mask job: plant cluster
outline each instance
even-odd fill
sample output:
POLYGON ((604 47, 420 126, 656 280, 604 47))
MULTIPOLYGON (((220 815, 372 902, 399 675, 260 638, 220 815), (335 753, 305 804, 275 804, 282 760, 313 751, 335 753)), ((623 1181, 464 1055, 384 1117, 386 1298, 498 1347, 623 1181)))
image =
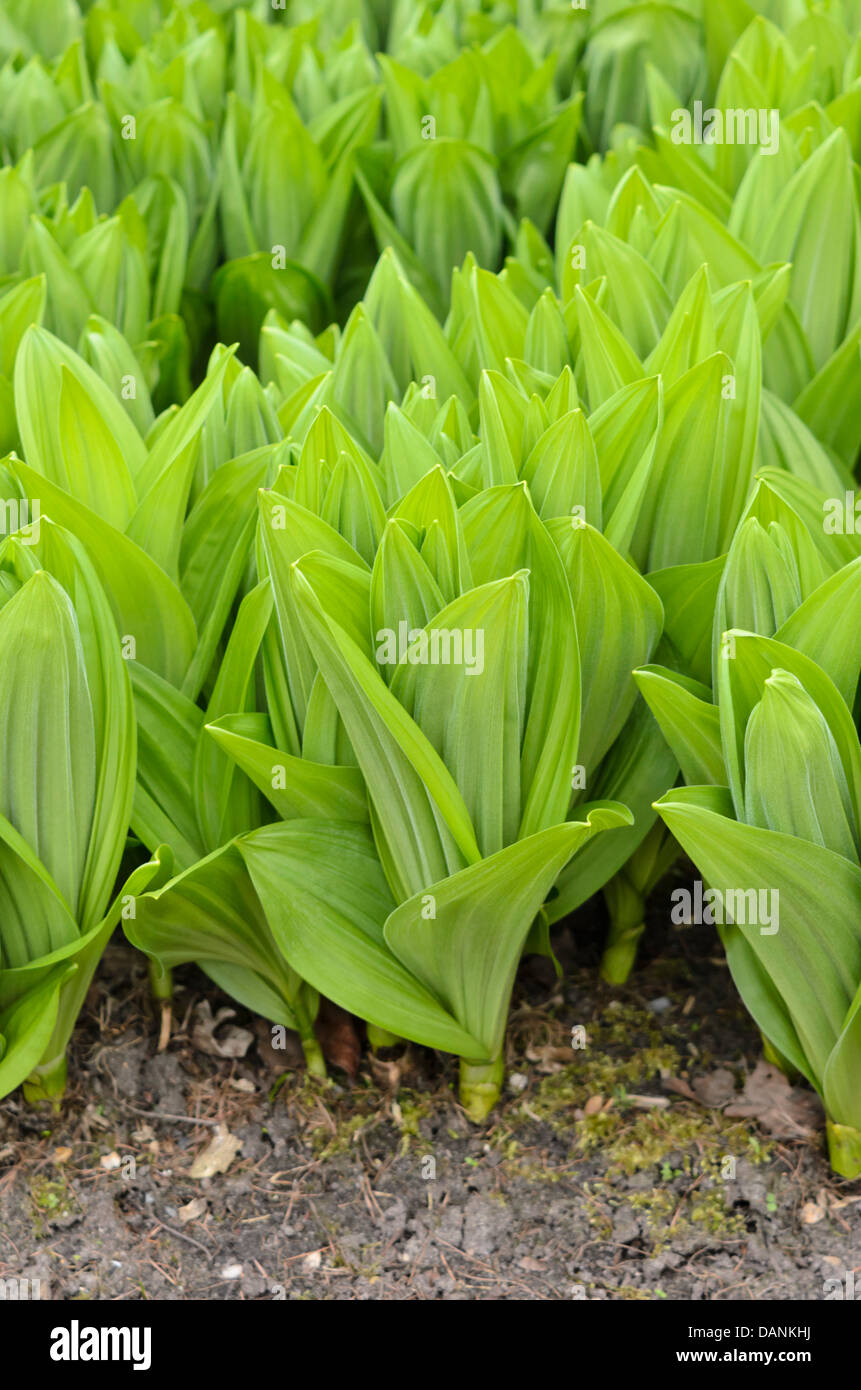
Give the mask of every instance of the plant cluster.
POLYGON ((310 1071, 326 1073, 314 1026, 321 994, 365 1020, 372 1047, 407 1039, 459 1057, 461 1101, 480 1120, 500 1095, 509 996, 523 953, 553 954, 552 926, 601 892, 611 919, 602 975, 621 983, 635 960, 646 900, 682 849, 695 861, 735 982, 773 1060, 805 1077, 824 1099, 833 1167, 861 1174, 861 515, 855 485, 861 426, 861 2, 689 0, 676 4, 341 0, 332 5, 8 0, 0 25, 0 1091, 56 1100, 64 1091, 66 1046, 101 952, 117 924, 151 962, 155 992, 168 996, 172 968, 193 961, 244 1007, 299 1033, 310 1071))

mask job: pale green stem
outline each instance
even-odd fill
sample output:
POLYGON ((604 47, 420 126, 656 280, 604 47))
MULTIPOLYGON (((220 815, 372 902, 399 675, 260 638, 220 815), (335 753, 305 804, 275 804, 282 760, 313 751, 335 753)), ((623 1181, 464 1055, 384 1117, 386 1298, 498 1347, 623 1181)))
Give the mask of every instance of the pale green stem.
POLYGON ((640 938, 645 930, 644 913, 645 908, 644 897, 621 872, 605 885, 604 892, 610 916, 610 927, 600 966, 600 976, 609 983, 619 985, 626 983, 636 960, 640 938))
POLYGON ((305 1058, 308 1074, 322 1078, 326 1078, 328 1074, 323 1052, 312 1029, 309 1034, 299 1034, 305 1058))
POLYGON ((840 1124, 828 1119, 826 1126, 830 1163, 834 1172, 847 1179, 856 1179, 861 1177, 861 1130, 840 1124))
POLYGON ((504 1077, 504 1063, 502 1055, 489 1062, 482 1062, 461 1058, 460 1062, 459 1095, 461 1103, 472 1121, 479 1124, 484 1121, 493 1109, 499 1098, 504 1077))
POLYGON ((168 969, 163 969, 151 956, 148 960, 148 971, 151 994, 154 1000, 163 1004, 172 1000, 173 986, 172 970, 168 969))
POLYGON ((65 1052, 54 1059, 35 1068, 23 1083, 22 1088, 25 1100, 28 1104, 37 1105, 49 1102, 55 1112, 59 1112, 67 1081, 67 1061, 65 1052))
POLYGON ((300 990, 291 1002, 306 1063, 307 1070, 310 1075, 326 1078, 328 1074, 324 1054, 314 1031, 313 1022, 306 1007, 300 990))

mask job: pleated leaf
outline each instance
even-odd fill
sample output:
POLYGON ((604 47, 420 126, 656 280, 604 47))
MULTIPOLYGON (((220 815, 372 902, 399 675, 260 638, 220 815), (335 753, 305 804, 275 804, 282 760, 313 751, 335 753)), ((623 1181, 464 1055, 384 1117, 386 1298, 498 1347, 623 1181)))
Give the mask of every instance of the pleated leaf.
POLYGON ((300 973, 326 996, 379 1027, 429 1046, 468 1056, 481 1056, 482 1044, 467 1032, 436 997, 400 963, 383 938, 383 924, 394 906, 368 831, 349 822, 301 820, 265 828, 237 842, 281 950, 300 973))
POLYGON ((385 921, 384 937, 393 954, 483 1046, 477 1057, 497 1057, 501 1046, 514 977, 532 922, 560 871, 575 852, 599 831, 624 823, 624 807, 593 809, 586 820, 557 825, 521 840, 438 883, 398 906, 385 921), (428 897, 433 901, 434 916, 427 915, 428 897))

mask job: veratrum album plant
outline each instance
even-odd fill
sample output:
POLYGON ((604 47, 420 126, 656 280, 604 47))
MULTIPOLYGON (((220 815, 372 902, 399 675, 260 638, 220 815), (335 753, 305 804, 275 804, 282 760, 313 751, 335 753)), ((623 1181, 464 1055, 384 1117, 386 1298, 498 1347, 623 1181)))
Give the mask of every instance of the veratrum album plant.
MULTIPOLYGON (((659 813, 702 872, 721 905, 740 895, 745 907, 720 911, 716 919, 735 981, 746 1004, 771 1045, 817 1089, 825 1104, 831 1165, 846 1178, 861 1175, 861 1092, 857 1083, 861 1066, 861 833, 861 748, 848 706, 831 674, 807 656, 777 640, 733 630, 725 635, 733 650, 720 667, 717 721, 705 714, 695 733, 693 722, 679 719, 682 740, 699 739, 721 782, 670 790, 657 804, 659 813), (769 925, 756 910, 762 893, 770 897, 769 925)), ((847 675, 854 690, 861 660, 856 652, 851 671, 834 671, 834 678, 847 675)))
POLYGON ((701 872, 734 980, 773 1061, 804 1076, 823 1098, 834 1170, 861 1172, 861 752, 858 747, 861 526, 856 481, 861 435, 861 11, 856 0, 661 4, 358 0, 191 4, 6 0, 0 19, 0 1092, 59 1102, 69 1036, 114 926, 148 957, 156 997, 170 998, 173 971, 192 961, 247 1010, 298 1033, 310 1073, 327 1071, 316 1025, 321 996, 366 1021, 370 1046, 411 1042, 459 1057, 461 1101, 477 1121, 494 1106, 503 1080, 509 1002, 522 955, 553 955, 553 928, 602 894, 610 918, 601 976, 620 985, 635 966, 650 896, 683 850, 701 872))
POLYGON ((0 1093, 22 1084, 29 1100, 61 1097, 66 1079, 66 1047, 98 960, 124 908, 152 878, 156 865, 143 865, 120 887, 115 887, 126 838, 135 775, 135 726, 130 682, 109 605, 83 548, 64 530, 43 517, 2 543, 0 554, 0 642, 4 656, 0 686, 3 738, 2 773, 0 777, 0 906, 0 1093))
MULTIPOLYGON (((209 969, 216 942, 236 932, 218 897, 211 898, 206 930, 213 945, 183 927, 187 894, 207 891, 216 872, 244 881, 238 857, 246 864, 270 928, 287 962, 305 980, 379 1029, 457 1053, 462 1059, 462 1099, 476 1118, 496 1101, 502 1077, 503 1030, 516 966, 542 904, 564 864, 596 832, 631 820, 625 808, 613 802, 579 806, 566 821, 577 758, 581 679, 572 593, 560 553, 520 484, 488 489, 458 512, 448 480, 439 464, 399 500, 387 521, 368 464, 341 452, 338 466, 341 530, 354 538, 357 549, 326 522, 277 489, 289 480, 298 490, 308 469, 288 470, 260 497, 262 559, 268 571, 277 619, 277 645, 270 645, 265 667, 269 714, 222 718, 207 726, 216 741, 286 820, 284 825, 243 835, 213 860, 196 865, 156 894, 141 898, 130 938, 169 966, 183 952, 209 969), (478 970, 486 983, 479 993, 471 985, 478 970), (382 533, 372 541, 374 506, 382 533)), ((605 668, 591 673, 611 698, 605 668)), ((546 949, 538 923, 536 946, 546 949)))

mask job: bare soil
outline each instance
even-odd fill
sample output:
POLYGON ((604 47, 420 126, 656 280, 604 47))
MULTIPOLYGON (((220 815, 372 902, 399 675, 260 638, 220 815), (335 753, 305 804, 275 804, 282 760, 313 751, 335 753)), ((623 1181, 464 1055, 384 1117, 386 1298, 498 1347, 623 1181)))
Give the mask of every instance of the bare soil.
POLYGON ((0 1279, 39 1280, 40 1296, 60 1300, 488 1300, 820 1300, 853 1270, 861 1299, 861 1185, 838 1181, 829 1171, 819 1126, 794 1138, 756 1119, 726 1116, 760 1058, 760 1036, 739 1004, 713 932, 669 926, 662 892, 631 985, 616 989, 600 984, 595 973, 605 924, 594 906, 575 918, 555 942, 565 975, 559 982, 549 961, 532 957, 521 969, 509 1035, 509 1076, 503 1102, 485 1127, 472 1126, 457 1103, 455 1063, 418 1048, 395 1049, 374 1057, 347 1016, 330 1018, 327 1048, 357 1072, 353 1078, 333 1064, 329 1084, 307 1080, 297 1048, 273 1049, 271 1030, 239 1011, 214 1031, 228 1045, 233 1026, 254 1034, 244 1056, 218 1057, 201 1050, 201 1024, 230 1003, 195 969, 178 975, 169 1041, 149 998, 142 960, 122 943, 109 947, 81 1019, 70 1058, 70 1088, 60 1114, 28 1109, 17 1095, 0 1103, 0 1279), (198 1178, 190 1170, 217 1140, 225 1171, 198 1178))

